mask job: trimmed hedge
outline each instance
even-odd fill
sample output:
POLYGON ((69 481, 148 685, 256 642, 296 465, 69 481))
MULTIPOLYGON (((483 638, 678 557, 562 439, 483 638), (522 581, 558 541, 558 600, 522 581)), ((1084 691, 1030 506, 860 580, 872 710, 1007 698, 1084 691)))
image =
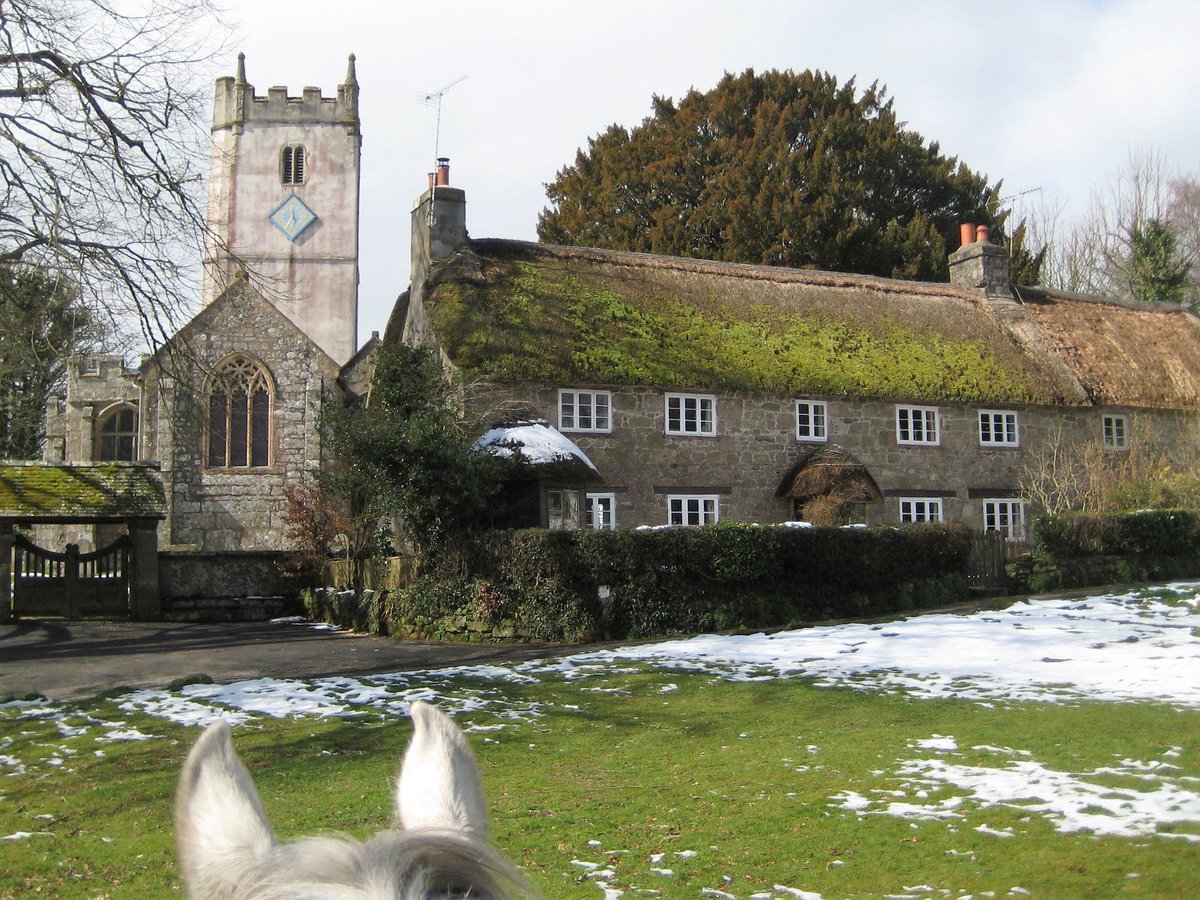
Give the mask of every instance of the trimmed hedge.
POLYGON ((1159 581, 1200 576, 1200 512, 1177 509, 1154 509, 1110 514, 1080 513, 1038 517, 1033 524, 1034 554, 1011 565, 1010 570, 1016 581, 1029 591, 1040 592, 1107 584, 1159 581))
POLYGON ((863 529, 762 527, 730 522, 707 527, 582 532, 576 540, 594 584, 610 587, 604 627, 610 637, 643 637, 675 632, 723 631, 784 625, 788 623, 879 614, 958 599, 966 594, 964 573, 969 552, 969 536, 964 530, 939 526, 863 529))
POLYGON ((379 630, 398 635, 445 639, 486 640, 502 638, 535 639, 572 643, 608 638, 644 637, 674 633, 758 628, 831 618, 853 618, 945 603, 965 597, 969 535, 964 529, 940 526, 867 529, 799 529, 722 523, 711 527, 575 532, 536 530, 494 532, 478 540, 462 570, 442 576, 426 575, 407 590, 389 592, 377 612, 343 610, 357 621, 376 619, 379 630))
POLYGON ((310 615, 362 630, 419 638, 475 641, 531 639, 569 643, 687 633, 761 628, 834 618, 857 618, 957 601, 968 595, 965 572, 970 551, 969 531, 960 527, 933 525, 861 529, 764 527, 724 522, 710 527, 568 532, 538 529, 494 532, 480 538, 457 571, 423 576, 406 589, 362 594, 324 590, 307 595, 310 615))
POLYGON ((1150 509, 1130 512, 1103 514, 1076 513, 1057 516, 1040 515, 1034 522, 1033 531, 1035 549, 1053 559, 1073 559, 1092 556, 1149 554, 1170 556, 1200 552, 1200 513, 1179 509, 1150 509))

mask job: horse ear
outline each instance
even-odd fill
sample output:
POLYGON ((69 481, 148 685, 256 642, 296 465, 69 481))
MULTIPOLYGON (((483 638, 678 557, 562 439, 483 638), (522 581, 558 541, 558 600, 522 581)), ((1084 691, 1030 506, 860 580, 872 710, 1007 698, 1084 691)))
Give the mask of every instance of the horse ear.
POLYGON ((240 880, 276 846, 276 840, 249 774, 233 749, 229 724, 220 720, 206 729, 192 749, 182 771, 177 790, 175 819, 179 861, 183 879, 191 897, 232 898, 240 880))
POLYGON ((485 797, 473 754, 463 733, 447 716, 428 704, 419 701, 412 704, 411 713, 414 723, 414 733, 404 759, 397 786, 396 813, 400 825, 406 829, 428 827, 470 830, 481 836, 487 837, 488 825, 485 797))

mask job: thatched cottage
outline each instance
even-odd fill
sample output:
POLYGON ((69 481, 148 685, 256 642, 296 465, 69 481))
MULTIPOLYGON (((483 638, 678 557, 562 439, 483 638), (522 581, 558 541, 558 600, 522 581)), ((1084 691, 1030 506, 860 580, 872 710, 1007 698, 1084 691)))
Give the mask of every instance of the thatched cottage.
POLYGON ((1021 538, 1029 512, 1020 494, 1022 474, 1051 451, 1093 443, 1119 455, 1141 440, 1168 446, 1193 445, 1200 434, 1200 319, 1176 307, 1126 304, 1009 283, 1007 253, 987 240, 987 229, 964 226, 964 244, 950 257, 951 283, 930 283, 499 240, 469 240, 465 225, 465 194, 451 186, 445 166, 413 210, 413 283, 398 301, 383 339, 434 345, 448 364, 490 384, 482 405, 554 424, 593 461, 604 482, 586 489, 587 521, 598 527, 650 524, 702 524, 723 520, 774 522, 799 518, 867 523, 957 521, 1021 538))

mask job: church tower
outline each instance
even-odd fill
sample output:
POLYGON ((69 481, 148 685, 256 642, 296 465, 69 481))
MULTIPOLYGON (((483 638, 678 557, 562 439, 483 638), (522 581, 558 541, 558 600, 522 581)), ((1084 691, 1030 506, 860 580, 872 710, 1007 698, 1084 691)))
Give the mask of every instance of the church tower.
POLYGON ((237 75, 217 79, 212 128, 214 142, 208 205, 209 245, 206 253, 203 298, 206 307, 230 285, 239 270, 245 270, 257 289, 339 365, 346 364, 356 350, 359 235, 359 194, 361 137, 354 55, 350 56, 345 82, 337 87, 336 98, 325 98, 318 87, 305 87, 300 97, 289 96, 286 87, 271 87, 264 98, 246 81, 244 55, 239 53, 237 75))

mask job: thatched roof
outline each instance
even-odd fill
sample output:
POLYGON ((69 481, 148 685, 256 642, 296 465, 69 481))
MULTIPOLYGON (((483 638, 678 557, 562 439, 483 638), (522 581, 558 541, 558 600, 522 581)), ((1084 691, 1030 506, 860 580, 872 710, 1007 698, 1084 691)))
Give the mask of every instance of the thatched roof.
POLYGON ((569 483, 601 483, 603 479, 596 467, 579 447, 545 420, 537 419, 500 423, 481 436, 474 446, 504 458, 518 458, 527 465, 530 478, 569 483))
POLYGON ((650 386, 832 397, 851 396, 934 402, 1085 405, 1099 400, 1149 406, 1200 406, 1200 383, 1185 359, 1200 355, 1200 337, 1194 317, 1071 300, 991 304, 979 292, 951 285, 508 241, 476 240, 431 274, 423 301, 443 351, 454 364, 488 380, 650 386), (1155 342, 1138 341, 1136 372, 1112 372, 1120 356, 1079 336, 1072 342, 1063 338, 1091 328, 1096 317, 1108 322, 1104 333, 1120 344, 1126 319, 1139 322, 1129 335, 1164 327, 1185 347, 1172 350, 1178 366, 1157 355, 1155 342), (1157 369, 1171 372, 1168 378, 1143 374, 1157 369), (1087 359, 1068 358, 1073 350, 1087 359))
POLYGON ((165 518, 164 490, 157 464, 103 463, 70 464, 4 461, 0 465, 0 519, 22 522, 113 522, 136 518, 165 518))
POLYGON ((786 474, 777 491, 777 495, 801 501, 836 493, 844 502, 883 502, 883 494, 866 467, 838 444, 807 450, 802 457, 786 474))
POLYGON ((1085 388, 1093 402, 1101 405, 1200 408, 1200 319, 1169 305, 1124 303, 1057 291, 1021 288, 1022 306, 1046 337, 1055 356, 1063 361, 1085 388))

